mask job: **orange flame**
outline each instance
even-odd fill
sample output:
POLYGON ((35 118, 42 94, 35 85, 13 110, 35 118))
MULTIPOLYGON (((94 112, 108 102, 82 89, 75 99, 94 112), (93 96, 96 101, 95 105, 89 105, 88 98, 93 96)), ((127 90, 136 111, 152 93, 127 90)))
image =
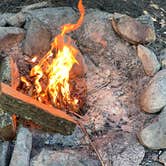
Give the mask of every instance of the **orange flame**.
MULTIPOLYGON (((34 85, 35 85, 34 89, 36 96, 35 96, 39 101, 44 96, 49 96, 49 97, 54 105, 59 106, 62 99, 64 103, 71 105, 72 105, 73 109, 77 108, 78 100, 78 99, 71 97, 70 91, 69 78, 69 73, 71 69, 74 64, 78 63, 76 59, 76 58, 78 51, 74 46, 72 46, 70 38, 68 37, 66 42, 64 35, 79 28, 83 22, 84 17, 85 13, 85 10, 81 0, 79 0, 78 7, 80 13, 80 17, 76 24, 66 24, 61 27, 61 33, 55 37, 52 43, 51 44, 51 48, 45 56, 40 60, 38 64, 31 69, 30 73, 30 77, 35 79, 34 80, 34 85), (41 81, 41 80, 47 80, 47 84, 44 88, 41 81)), ((24 78, 22 78, 22 81, 28 85, 24 78)))

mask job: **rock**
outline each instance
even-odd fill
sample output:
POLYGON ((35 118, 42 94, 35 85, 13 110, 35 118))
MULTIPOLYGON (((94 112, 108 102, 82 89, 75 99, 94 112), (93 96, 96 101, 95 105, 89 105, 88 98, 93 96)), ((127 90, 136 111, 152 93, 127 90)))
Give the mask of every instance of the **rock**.
POLYGON ((148 15, 142 15, 139 17, 135 19, 137 20, 143 24, 147 25, 152 28, 155 33, 155 29, 153 20, 151 16, 147 14, 148 15))
POLYGON ((138 144, 131 145, 126 148, 123 152, 118 155, 114 157, 113 158, 113 166, 123 166, 121 165, 128 166, 132 166, 136 165, 135 166, 139 165, 142 160, 144 156, 144 148, 137 143, 138 144))
POLYGON ((0 49, 7 48, 11 46, 12 44, 17 43, 18 43, 23 40, 24 36, 24 30, 20 28, 14 27, 0 27, 0 49))
POLYGON ((77 125, 74 131, 71 135, 66 136, 58 133, 54 134, 44 133, 33 132, 33 148, 37 149, 38 146, 43 147, 41 146, 46 145, 55 148, 53 149, 58 149, 60 147, 73 147, 75 148, 81 145, 82 144, 86 144, 85 142, 84 135, 78 126, 77 125))
POLYGON ((32 19, 29 25, 26 36, 23 48, 24 49, 24 53, 31 57, 33 55, 37 55, 42 56, 49 50, 50 46, 51 34, 47 27, 47 26, 37 19, 32 19))
POLYGON ((6 20, 6 21, 9 26, 20 27, 25 23, 25 14, 24 14, 21 12, 18 13, 14 15, 13 15, 6 20))
POLYGON ((162 69, 166 69, 166 48, 162 50, 161 51, 159 56, 159 60, 161 64, 162 69))
POLYGON ((85 154, 80 153, 78 150, 70 150, 56 151, 52 151, 45 149, 43 149, 38 156, 36 156, 33 158, 32 158, 30 166, 52 166, 50 165, 57 166, 86 166, 84 165, 93 166, 99 166, 100 164, 100 162, 96 160, 89 157, 85 154))
POLYGON ((163 166, 166 166, 166 151, 164 151, 159 157, 159 161, 165 165, 163 166))
POLYGON ((27 11, 41 8, 45 8, 49 6, 50 6, 49 2, 38 2, 40 3, 36 3, 23 7, 21 11, 23 12, 27 12, 27 11))
POLYGON ((149 148, 154 149, 162 149, 166 148, 166 133, 165 135, 166 131, 166 106, 162 111, 158 118, 158 121, 153 123, 146 127, 142 130, 141 131, 138 135, 139 139, 141 143, 149 148))
POLYGON ((139 57, 142 63, 146 74, 150 76, 153 76, 160 68, 160 64, 157 59, 156 54, 155 56, 154 52, 147 48, 142 45, 138 45, 137 48, 137 54, 139 57))
POLYGON ((10 61, 11 63, 9 55, 5 54, 2 50, 2 52, 0 52, 0 81, 5 83, 9 85, 11 85, 11 68, 10 61))
POLYGON ((29 166, 30 156, 32 145, 32 136, 31 132, 27 129, 22 127, 22 128, 19 129, 19 132, 17 136, 16 142, 12 156, 10 163, 10 166, 29 166))
POLYGON ((144 147, 137 142, 135 137, 128 133, 124 132, 118 132, 114 133, 110 133, 110 137, 108 137, 108 135, 103 138, 106 140, 97 140, 96 144, 98 147, 98 149, 106 165, 107 166, 137 166, 140 164, 144 157, 145 153, 144 147))
POLYGON ((73 78, 80 77, 84 77, 87 71, 87 67, 83 56, 80 52, 76 57, 76 59, 78 63, 73 65, 72 69, 70 71, 70 78, 72 79, 73 78))
POLYGON ((123 38, 129 42, 129 43, 136 44, 142 44, 151 42, 155 41, 156 37, 156 35, 154 31, 150 26, 143 24, 135 19, 125 15, 123 17, 117 18, 113 17, 112 22, 113 29, 123 38))
POLYGON ((9 142, 0 142, 0 166, 7 166, 9 161, 9 150, 8 152, 9 148, 9 142))
POLYGON ((3 140, 7 141, 11 140, 15 137, 15 133, 13 127, 11 116, 7 113, 5 113, 0 107, 0 139, 3 140))
POLYGON ((69 23, 75 23, 76 21, 79 17, 75 11, 72 8, 68 7, 58 7, 56 8, 45 8, 33 10, 28 10, 26 13, 31 15, 33 18, 37 18, 38 19, 42 22, 47 26, 49 27, 49 30, 51 30, 53 37, 59 34, 61 26, 64 24, 69 23))
POLYGON ((166 73, 166 69, 162 69, 164 70, 159 71, 152 79, 147 86, 147 88, 145 89, 140 97, 140 106, 143 111, 150 113, 155 113, 159 111, 165 106, 166 106, 166 73))
MULTIPOLYGON (((150 164, 149 166, 163 166, 164 165, 156 161, 154 161, 148 164, 150 164)), ((148 165, 147 165, 148 166, 148 165)))
POLYGON ((5 13, 1 15, 0 16, 0 27, 2 27, 6 26, 7 22, 7 19, 11 17, 13 14, 11 13, 5 13))

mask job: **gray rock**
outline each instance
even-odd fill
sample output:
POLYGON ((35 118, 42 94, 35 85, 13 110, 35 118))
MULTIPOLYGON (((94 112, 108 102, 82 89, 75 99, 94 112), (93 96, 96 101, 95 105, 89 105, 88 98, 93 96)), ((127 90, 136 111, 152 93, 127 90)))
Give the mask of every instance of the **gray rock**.
POLYGON ((129 145, 126 149, 116 156, 114 156, 112 160, 113 160, 113 164, 111 165, 116 166, 138 166, 141 162, 145 154, 144 152, 144 148, 137 143, 133 145, 129 145))
POLYGON ((0 166, 7 166, 8 165, 8 161, 6 160, 9 160, 9 155, 8 157, 9 153, 8 155, 9 146, 9 142, 0 142, 0 166))
POLYGON ((119 132, 115 133, 110 133, 110 137, 103 137, 108 140, 102 141, 105 142, 107 141, 107 143, 103 143, 98 140, 97 143, 99 151, 103 159, 106 164, 106 166, 137 166, 140 164, 144 157, 145 153, 144 147, 136 141, 136 140, 135 136, 125 132, 119 132))
POLYGON ((31 162, 30 166, 64 166, 86 166, 84 165, 91 166, 98 166, 100 165, 99 161, 96 160, 89 157, 84 154, 82 154, 76 150, 70 150, 56 151, 52 151, 44 149, 43 149, 39 155, 34 157, 31 161, 31 162))
POLYGON ((6 20, 7 24, 11 26, 17 27, 21 27, 25 22, 25 18, 26 18, 25 14, 21 12, 18 13, 14 15, 13 15, 7 19, 6 20))
POLYGON ((15 137, 15 133, 13 127, 11 116, 7 113, 5 113, 0 107, 0 139, 3 140, 7 141, 11 140, 15 137))
POLYGON ((129 42, 133 44, 140 44, 147 43, 155 41, 156 37, 155 31, 150 26, 143 24, 135 19, 125 15, 123 17, 117 18, 113 17, 112 21, 112 25, 115 31, 123 38, 129 42))
POLYGON ((38 144, 40 143, 41 145, 46 145, 54 147, 57 149, 60 144, 63 147, 77 147, 81 145, 81 144, 85 144, 84 135, 82 132, 83 131, 80 131, 79 127, 76 127, 73 133, 72 134, 72 135, 65 136, 60 134, 55 134, 41 133, 37 133, 36 130, 33 134, 34 139, 33 142, 34 146, 40 145, 38 144), (40 140, 40 142, 38 141, 40 140))
POLYGON ((51 34, 47 27, 47 26, 37 19, 32 19, 29 25, 26 36, 24 44, 24 53, 28 55, 29 56, 36 55, 43 56, 48 50, 50 46, 51 34))
POLYGON ((165 106, 166 106, 166 73, 166 69, 162 69, 164 70, 159 71, 152 79, 147 86, 147 88, 145 89, 140 97, 140 105, 142 110, 146 112, 153 113, 155 113, 159 111, 165 106))
POLYGON ((75 23, 78 18, 78 16, 74 10, 72 8, 68 7, 59 7, 55 8, 45 8, 27 11, 26 13, 31 15, 33 18, 37 18, 38 19, 46 25, 48 26, 52 33, 53 37, 58 34, 60 29, 63 24, 70 23, 75 23))
POLYGON ((159 157, 159 161, 165 165, 163 166, 166 166, 166 151, 164 151, 159 157))
POLYGON ((161 51, 159 56, 159 60, 161 64, 162 68, 162 69, 166 69, 166 48, 162 50, 161 51))
POLYGON ((31 132, 27 129, 22 127, 22 128, 19 129, 19 132, 17 136, 16 142, 12 156, 10 163, 10 166, 29 166, 30 159, 30 155, 32 146, 32 136, 31 132))
POLYGON ((50 4, 49 2, 38 2, 40 3, 36 3, 23 7, 21 11, 23 12, 27 12, 27 11, 41 8, 45 8, 51 5, 50 4))
POLYGON ((160 68, 160 63, 158 61, 156 56, 153 51, 147 48, 142 45, 138 45, 137 48, 137 54, 139 57, 142 63, 146 74, 150 76, 153 76, 160 68))
MULTIPOLYGON (((145 165, 146 166, 162 166, 164 165, 156 161, 151 161, 153 162, 149 163, 149 165, 145 165)), ((143 165, 143 166, 144 166, 144 165, 143 165)))
POLYGON ((166 131, 166 106, 162 111, 158 118, 158 121, 153 123, 146 127, 142 130, 141 131, 138 136, 141 143, 149 148, 154 149, 162 149, 166 148, 166 133, 165 135, 166 131))
POLYGON ((6 54, 2 52, 1 54, 0 52, 0 61, 1 59, 0 64, 0 81, 5 83, 9 85, 11 85, 11 70, 10 59, 9 55, 6 54))
POLYGON ((137 20, 143 24, 147 25, 152 28, 155 33, 155 29, 153 20, 151 16, 147 14, 148 15, 142 15, 139 17, 135 19, 137 20))
POLYGON ((11 17, 13 14, 11 13, 3 13, 5 14, 0 14, 0 27, 2 27, 6 26, 7 22, 7 19, 11 17))
POLYGON ((24 30, 20 28, 14 27, 0 27, 0 49, 7 48, 11 46, 12 44, 17 43, 23 40, 24 36, 24 30))

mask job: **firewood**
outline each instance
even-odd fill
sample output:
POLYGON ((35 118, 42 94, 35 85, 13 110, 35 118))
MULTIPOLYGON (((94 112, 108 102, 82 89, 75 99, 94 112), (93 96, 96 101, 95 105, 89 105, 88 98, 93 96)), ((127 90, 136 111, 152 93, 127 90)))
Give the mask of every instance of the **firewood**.
POLYGON ((35 100, 31 97, 27 96, 16 90, 17 87, 19 82, 19 74, 16 63, 15 63, 13 59, 4 53, 0 54, 1 59, 0 68, 0 109, 10 114, 11 115, 15 114, 21 118, 31 120, 37 124, 38 125, 40 125, 43 130, 53 132, 58 132, 64 134, 70 134, 73 130, 75 126, 75 121, 71 116, 60 110, 48 105, 43 104, 35 100))
POLYGON ((0 107, 5 111, 11 114, 15 114, 25 118, 30 119, 40 125, 44 130, 52 132, 58 132, 64 134, 71 134, 77 122, 71 116, 60 110, 48 105, 46 105, 37 101, 32 98, 21 93, 7 85, 1 82, 0 87, 0 107))

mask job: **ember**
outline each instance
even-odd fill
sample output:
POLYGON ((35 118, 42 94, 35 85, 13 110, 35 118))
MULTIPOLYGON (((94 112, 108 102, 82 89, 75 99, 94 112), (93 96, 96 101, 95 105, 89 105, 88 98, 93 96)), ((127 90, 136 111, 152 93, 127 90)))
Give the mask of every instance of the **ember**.
MULTIPOLYGON (((83 21, 85 12, 84 7, 81 0, 80 0, 78 4, 78 8, 80 13, 80 17, 76 24, 66 24, 61 27, 61 33, 55 37, 51 44, 51 48, 44 57, 40 60, 38 64, 33 67, 30 72, 29 76, 23 77, 21 79, 22 83, 25 84, 24 87, 30 96, 31 96, 43 103, 55 105, 57 107, 62 109, 66 109, 76 111, 79 109, 80 102, 78 96, 79 95, 71 95, 71 91, 73 91, 71 84, 70 76, 70 72, 74 64, 78 64, 76 57, 79 51, 72 45, 71 38, 64 35, 79 28, 83 21)), ((37 57, 35 55, 31 62, 36 64, 37 57)))

